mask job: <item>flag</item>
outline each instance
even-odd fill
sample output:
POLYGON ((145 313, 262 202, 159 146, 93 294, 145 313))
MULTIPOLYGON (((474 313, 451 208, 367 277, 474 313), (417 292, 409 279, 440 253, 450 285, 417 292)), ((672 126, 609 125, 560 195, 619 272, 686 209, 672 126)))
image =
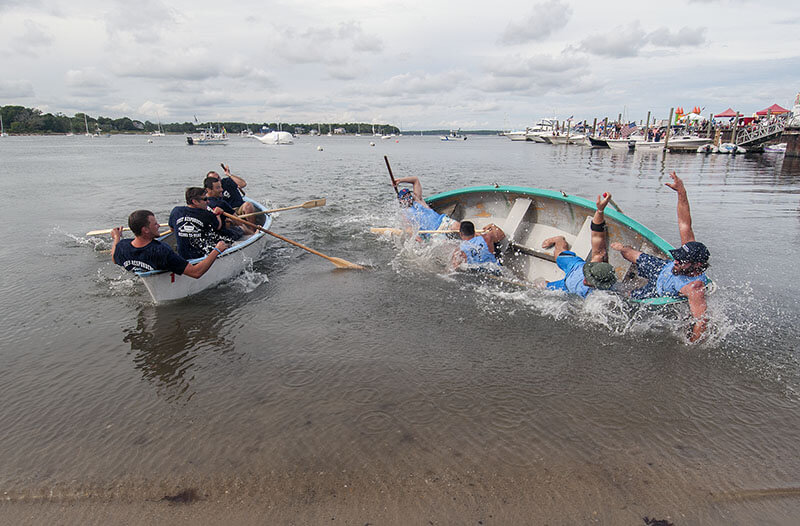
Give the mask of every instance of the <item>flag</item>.
POLYGON ((194 119, 197 124, 198 120, 196 116, 197 115, 194 115, 194 119))
POLYGON ((632 134, 635 130, 637 126, 635 122, 631 123, 628 123, 623 126, 620 131, 620 135, 622 138, 626 138, 632 134))

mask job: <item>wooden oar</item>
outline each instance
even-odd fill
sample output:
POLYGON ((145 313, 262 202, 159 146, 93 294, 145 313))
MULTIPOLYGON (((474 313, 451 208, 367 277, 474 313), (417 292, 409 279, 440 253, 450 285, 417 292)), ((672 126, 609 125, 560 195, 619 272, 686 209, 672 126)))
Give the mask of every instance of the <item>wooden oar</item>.
POLYGON ((258 225, 242 219, 237 216, 224 212, 221 214, 228 218, 270 235, 311 253, 328 260, 338 268, 349 269, 358 269, 365 270, 366 268, 362 266, 345 260, 341 258, 328 256, 292 240, 263 228, 258 225))
POLYGON ((299 205, 295 205, 286 207, 269 210, 255 212, 238 216, 240 218, 247 218, 255 216, 288 210, 300 208, 305 208, 307 209, 326 205, 326 198, 322 198, 309 201, 299 205))
MULTIPOLYGON (((92 236, 105 234, 109 234, 111 233, 113 229, 104 229, 102 230, 94 230, 86 233, 87 236, 92 236)), ((168 223, 164 223, 159 225, 161 227, 169 227, 168 223)), ((130 229, 131 228, 125 227, 124 226, 123 231, 129 231, 130 229)))
MULTIPOLYGON (((370 227, 370 232, 378 234, 388 234, 401 235, 407 231, 399 228, 385 227, 370 227)), ((408 231, 409 233, 424 234, 444 234, 459 233, 459 230, 451 230, 430 230, 408 231)), ((486 232, 486 230, 476 230, 476 232, 481 234, 486 232)))
POLYGON ((399 196, 399 190, 397 187, 396 182, 393 176, 392 170, 389 163, 388 158, 389 157, 385 155, 384 157, 385 161, 390 177, 393 187, 397 195, 399 196))

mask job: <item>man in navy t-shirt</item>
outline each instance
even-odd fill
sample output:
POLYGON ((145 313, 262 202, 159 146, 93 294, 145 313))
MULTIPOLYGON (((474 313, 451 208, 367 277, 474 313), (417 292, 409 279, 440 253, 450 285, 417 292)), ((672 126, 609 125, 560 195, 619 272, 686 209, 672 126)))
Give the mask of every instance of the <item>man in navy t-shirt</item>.
MULTIPOLYGON (((243 199, 244 192, 242 190, 247 184, 245 180, 238 176, 233 175, 230 171, 229 166, 223 164, 226 176, 225 178, 221 178, 217 172, 213 171, 208 172, 206 177, 212 177, 221 181, 222 191, 221 195, 224 200, 235 209, 237 215, 251 214, 257 211, 252 203, 243 199)), ((250 221, 262 226, 265 224, 265 217, 261 215, 251 217, 250 221)))
POLYGON ((205 188, 191 187, 186 190, 185 197, 187 206, 177 206, 172 210, 168 223, 175 233, 176 237, 178 253, 187 260, 206 256, 213 246, 219 239, 218 233, 224 226, 219 216, 224 212, 218 207, 209 212, 206 207, 208 199, 205 195, 205 188))
MULTIPOLYGON (((226 214, 236 215, 236 211, 222 198, 222 188, 219 179, 211 177, 207 177, 204 181, 204 186, 208 200, 207 204, 209 209, 220 207, 226 214)), ((238 223, 228 218, 221 218, 223 221, 223 228, 220 232, 221 235, 232 240, 237 240, 246 234, 249 235, 255 233, 253 229, 243 224, 238 223)))
POLYGON ((156 239, 159 235, 159 224, 153 213, 147 210, 137 210, 130 214, 128 224, 135 237, 133 240, 121 238, 123 227, 114 228, 111 233, 113 241, 111 252, 113 261, 127 270, 137 272, 145 272, 157 270, 167 270, 179 275, 184 274, 193 278, 199 278, 209 269, 217 257, 228 248, 227 244, 220 241, 205 259, 195 264, 190 263, 173 251, 170 247, 156 239))

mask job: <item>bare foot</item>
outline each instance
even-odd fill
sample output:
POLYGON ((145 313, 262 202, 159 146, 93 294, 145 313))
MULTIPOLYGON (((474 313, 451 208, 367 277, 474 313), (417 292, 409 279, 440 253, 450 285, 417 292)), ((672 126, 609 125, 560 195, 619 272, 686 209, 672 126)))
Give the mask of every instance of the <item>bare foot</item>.
POLYGON ((624 247, 624 246, 622 243, 618 242, 612 242, 610 246, 613 250, 620 251, 622 251, 624 247))

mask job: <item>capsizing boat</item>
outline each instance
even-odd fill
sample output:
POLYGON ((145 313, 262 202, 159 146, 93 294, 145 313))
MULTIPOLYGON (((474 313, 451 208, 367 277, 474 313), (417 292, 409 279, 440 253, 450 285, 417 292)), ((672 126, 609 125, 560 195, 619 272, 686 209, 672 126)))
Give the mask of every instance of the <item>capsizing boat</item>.
MULTIPOLYGON (((196 294, 230 279, 240 274, 251 262, 256 260, 266 244, 267 235, 259 231, 252 235, 240 238, 219 256, 206 273, 197 279, 163 270, 143 272, 135 272, 141 279, 156 304, 181 299, 196 294)), ((163 242, 175 249, 175 237, 173 232, 157 238, 163 242)), ((268 210, 265 206, 245 196, 245 200, 251 202, 258 211, 268 210)), ((266 213, 263 228, 268 229, 272 222, 272 216, 266 213)), ((197 258, 188 261, 195 264, 204 258, 197 258)))
MULTIPOLYGON (((565 274, 556 266, 553 248, 543 250, 541 242, 552 236, 563 235, 569 244, 571 250, 587 261, 591 254, 591 223, 596 207, 595 203, 584 198, 557 191, 523 187, 494 185, 471 187, 448 191, 430 197, 425 200, 431 208, 458 221, 470 220, 479 230, 492 222, 504 230, 506 237, 501 248, 504 273, 525 284, 532 284, 539 279, 550 281, 562 279, 565 274)), ((609 245, 613 242, 620 242, 637 250, 665 259, 673 259, 669 253, 674 247, 643 225, 627 216, 611 205, 605 209, 609 245)), ((630 291, 646 284, 646 280, 637 275, 634 264, 624 259, 619 252, 609 249, 609 261, 614 267, 618 282, 614 289, 627 296, 630 291)), ((663 296, 633 301, 650 305, 664 305, 682 302, 685 298, 663 296)))

